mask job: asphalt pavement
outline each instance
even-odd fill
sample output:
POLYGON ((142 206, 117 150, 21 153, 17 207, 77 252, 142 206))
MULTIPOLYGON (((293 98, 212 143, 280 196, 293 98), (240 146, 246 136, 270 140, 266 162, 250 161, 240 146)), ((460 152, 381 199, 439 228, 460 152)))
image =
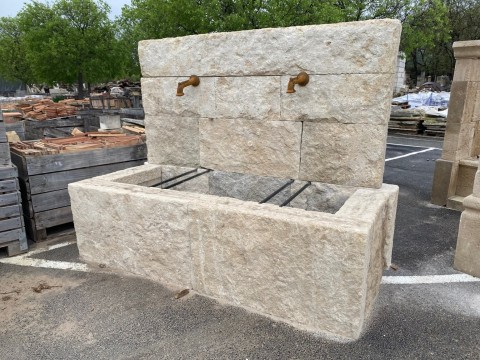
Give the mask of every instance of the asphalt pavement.
POLYGON ((194 294, 176 300, 174 290, 144 279, 119 275, 106 268, 91 268, 81 263, 75 243, 75 235, 68 229, 58 234, 52 234, 49 241, 32 247, 29 255, 17 259, 16 265, 0 258, 0 359, 480 359, 480 282, 466 277, 452 268, 460 212, 429 204, 435 160, 441 156, 442 139, 389 136, 384 182, 399 185, 400 191, 394 242, 393 260, 398 270, 386 270, 371 321, 361 339, 355 342, 337 343, 255 314, 194 294))

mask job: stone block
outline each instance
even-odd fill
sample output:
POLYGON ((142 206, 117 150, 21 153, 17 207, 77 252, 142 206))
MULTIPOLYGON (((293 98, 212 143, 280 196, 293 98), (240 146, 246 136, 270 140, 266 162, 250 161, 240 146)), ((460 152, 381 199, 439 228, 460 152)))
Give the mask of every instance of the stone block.
POLYGON ((390 74, 341 74, 337 75, 312 75, 307 86, 296 86, 296 93, 290 94, 286 93, 289 76, 282 77, 281 91, 282 119, 289 120, 316 121, 361 124, 388 124, 391 107, 391 87, 385 85, 393 83, 394 76, 390 74))
POLYGON ((393 73, 395 68, 401 29, 400 21, 387 19, 358 22, 266 29, 225 33, 215 33, 186 37, 139 41, 139 57, 143 77, 176 76, 188 76, 192 74, 204 76, 295 75, 300 71, 306 71, 310 74, 373 73, 393 73))
POLYGON ((303 127, 302 147, 299 179, 343 185, 380 188, 383 177, 386 142, 386 127, 382 125, 326 123, 318 123, 304 122, 303 127))
POLYGON ((465 197, 471 195, 473 191, 473 186, 475 178, 475 175, 477 171, 477 167, 465 166, 460 163, 457 178, 456 190, 455 194, 461 196, 465 197))
POLYGON ((298 122, 272 121, 263 121, 259 122, 240 119, 200 119, 200 163, 202 167, 224 171, 244 173, 256 175, 272 176, 282 178, 297 178, 300 159, 300 151, 302 124, 298 122))
POLYGON ((250 77, 224 77, 216 78, 216 87, 215 91, 216 99, 216 113, 207 116, 210 117, 233 118, 264 120, 280 120, 280 77, 270 77, 265 76, 259 77, 252 76, 250 77))
POLYGON ((458 41, 453 44, 454 55, 456 59, 480 59, 480 40, 472 40, 470 41, 458 41))
POLYGON ((191 288, 191 256, 190 258, 188 203, 187 199, 167 199, 159 202, 156 193, 161 190, 98 180, 90 182, 80 182, 69 184, 69 192, 71 199, 71 206, 76 228, 77 243, 81 257, 85 261, 105 264, 109 267, 121 270, 128 274, 137 275, 180 288, 191 288))
POLYGON ((144 186, 149 186, 154 183, 158 182, 162 177, 162 167, 159 165, 145 164, 137 167, 129 168, 105 175, 97 176, 96 179, 105 180, 122 183, 129 184, 140 184, 144 186))
POLYGON ((435 169, 433 180, 432 189, 431 203, 436 205, 443 206, 447 205, 447 201, 449 194, 449 188, 452 177, 452 161, 441 159, 436 160, 435 169))
POLYGON ((180 117, 164 115, 158 116, 151 116, 147 115, 145 118, 145 127, 147 135, 148 162, 151 164, 165 164, 190 167, 199 167, 199 118, 180 117))
MULTIPOLYGON (((259 202, 281 187, 288 182, 288 179, 282 179, 271 177, 263 177, 252 175, 237 173, 233 173, 214 171, 209 178, 209 193, 216 196, 231 197, 241 200, 248 201, 259 202)), ((279 205, 289 198, 290 194, 290 187, 289 185, 268 202, 279 205)))
POLYGON ((463 203, 465 209, 462 213, 460 221, 457 243, 454 262, 454 268, 458 270, 477 277, 480 277, 480 261, 478 261, 480 254, 480 198, 472 196, 468 196, 463 203))
POLYGON ((142 98, 145 115, 152 116, 165 115, 179 117, 208 117, 215 112, 215 78, 200 78, 200 84, 196 87, 190 86, 184 89, 184 96, 176 96, 177 83, 188 79, 188 77, 179 77, 147 78, 143 77, 141 82, 142 84, 142 98))
POLYGON ((463 117, 466 99, 468 85, 468 81, 453 81, 451 88, 451 97, 449 103, 449 109, 448 114, 447 123, 461 123, 463 117))
POLYGON ((480 166, 477 170, 475 177, 474 185, 472 194, 477 197, 480 198, 480 166))
MULTIPOLYGON (((314 182, 302 192, 294 199, 290 203, 290 207, 298 208, 310 211, 317 211, 334 214, 343 206, 345 202, 356 190, 356 188, 323 183, 318 183, 314 182)), ((291 193, 293 194, 307 183, 303 181, 297 181, 292 184, 291 193)))

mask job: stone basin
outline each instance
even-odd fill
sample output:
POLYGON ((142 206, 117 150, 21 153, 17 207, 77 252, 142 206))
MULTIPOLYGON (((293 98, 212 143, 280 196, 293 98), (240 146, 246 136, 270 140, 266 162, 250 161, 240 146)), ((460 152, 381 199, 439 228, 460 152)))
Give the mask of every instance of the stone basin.
MULTIPOLYGON (((152 187, 148 185, 184 172, 190 168, 155 165, 144 165, 69 185, 79 250, 83 261, 105 264, 109 267, 157 281, 178 290, 189 288, 196 292, 291 324, 299 328, 345 339, 355 339, 360 336, 377 295, 383 269, 390 265, 398 186, 383 184, 380 189, 354 188, 314 183, 287 207, 270 204, 257 204, 260 199, 285 183, 285 179, 262 177, 245 177, 241 174, 211 172, 179 185, 175 190, 152 187), (237 199, 250 196, 249 201, 237 199), (228 191, 237 198, 227 197, 228 191)), ((277 204, 302 185, 296 182, 278 195, 277 204)))

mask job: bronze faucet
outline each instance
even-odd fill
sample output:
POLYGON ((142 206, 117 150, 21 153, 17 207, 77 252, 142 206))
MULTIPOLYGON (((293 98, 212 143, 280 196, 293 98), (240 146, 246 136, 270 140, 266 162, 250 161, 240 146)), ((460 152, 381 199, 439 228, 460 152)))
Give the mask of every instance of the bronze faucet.
POLYGON ((199 85, 200 81, 199 77, 195 75, 191 75, 189 79, 185 81, 181 82, 178 83, 177 92, 176 91, 176 96, 182 96, 184 95, 183 90, 186 87, 191 85, 195 87, 199 85))
POLYGON ((301 86, 304 86, 308 84, 309 80, 309 75, 305 72, 301 72, 295 77, 290 78, 289 83, 288 81, 287 93, 295 93, 296 91, 294 87, 296 83, 297 84, 301 86))

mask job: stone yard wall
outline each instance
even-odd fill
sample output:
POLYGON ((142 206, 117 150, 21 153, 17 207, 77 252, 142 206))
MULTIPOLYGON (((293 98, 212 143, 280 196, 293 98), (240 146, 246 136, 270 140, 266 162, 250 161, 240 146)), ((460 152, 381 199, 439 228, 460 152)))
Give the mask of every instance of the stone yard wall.
POLYGON ((143 41, 139 43, 139 54, 143 76, 142 81, 149 163, 208 168, 225 171, 322 182, 343 185, 380 188, 383 175, 387 128, 401 26, 396 20, 376 20, 372 21, 211 34, 168 39, 143 41), (286 94, 288 79, 301 71, 308 72, 311 81, 304 87, 296 86, 296 93, 286 94), (200 86, 186 88, 182 97, 176 97, 176 84, 193 74, 200 77, 200 86))

